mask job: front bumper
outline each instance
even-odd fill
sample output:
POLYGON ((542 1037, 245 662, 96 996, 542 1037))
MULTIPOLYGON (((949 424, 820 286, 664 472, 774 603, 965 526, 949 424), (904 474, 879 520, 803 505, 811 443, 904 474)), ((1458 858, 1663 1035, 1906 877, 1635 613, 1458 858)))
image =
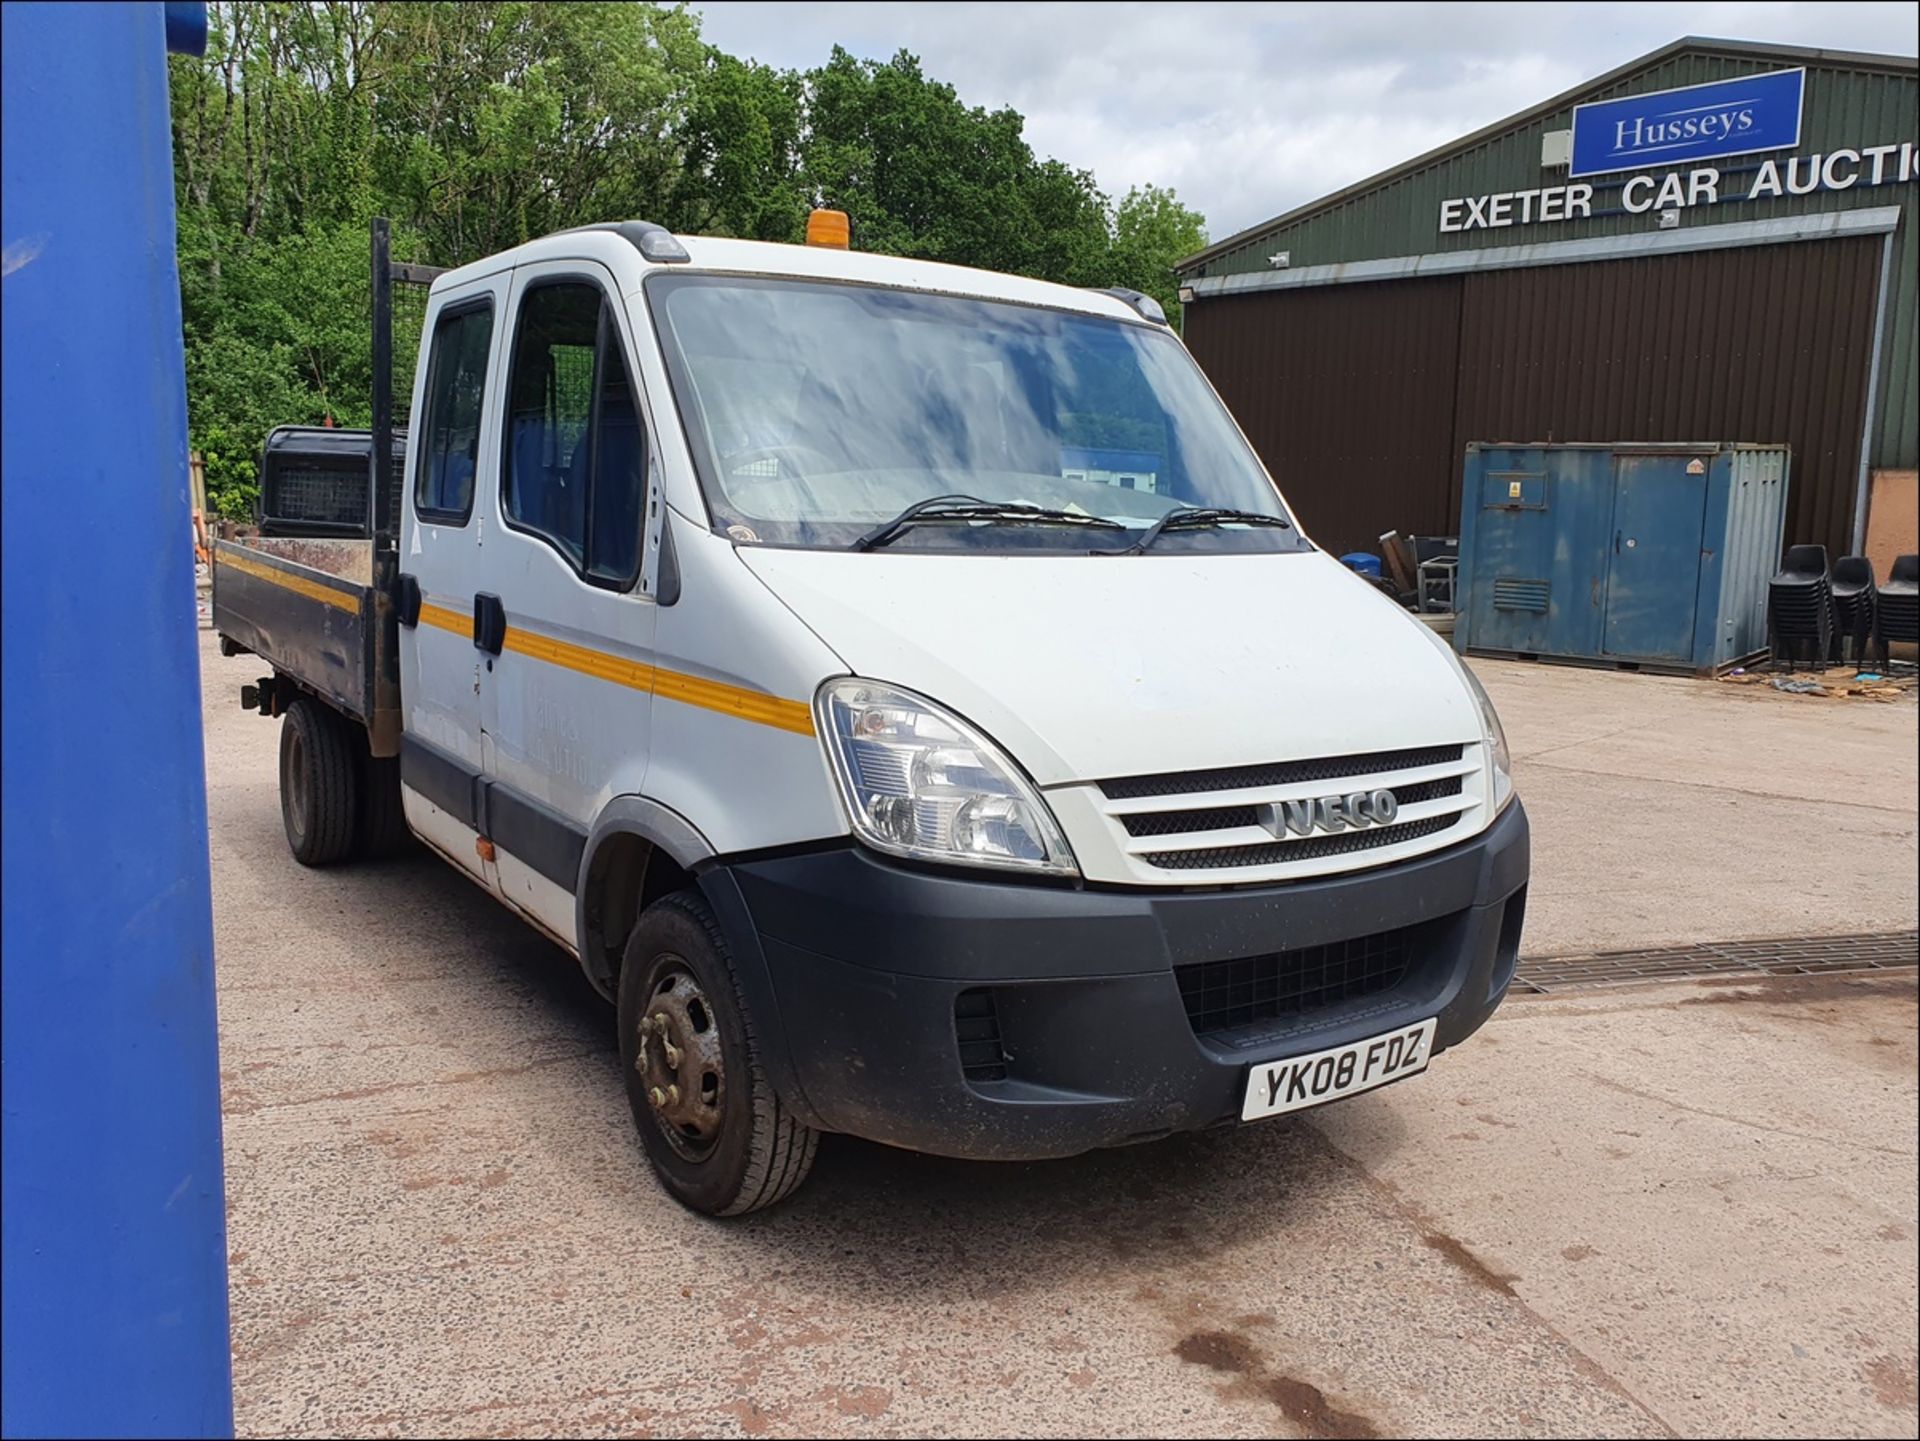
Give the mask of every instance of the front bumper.
POLYGON ((815 1126, 931 1153, 978 1159, 1040 1159, 1137 1141, 1237 1118, 1250 1064, 1326 1049, 1438 1015, 1435 1053, 1466 1039, 1503 999, 1516 964, 1529 866, 1529 824, 1517 801, 1477 837, 1446 850, 1379 870, 1285 885, 1206 891, 1103 891, 1014 883, 907 868, 855 847, 714 866, 702 875, 747 987, 768 1069, 784 1101, 815 1126), (1283 953, 1390 933, 1416 937, 1404 975, 1387 989, 1306 1011, 1199 1033, 1187 1014, 1176 967, 1283 953), (993 1014, 1001 1064, 963 1069, 955 1005, 968 1017, 993 1014))

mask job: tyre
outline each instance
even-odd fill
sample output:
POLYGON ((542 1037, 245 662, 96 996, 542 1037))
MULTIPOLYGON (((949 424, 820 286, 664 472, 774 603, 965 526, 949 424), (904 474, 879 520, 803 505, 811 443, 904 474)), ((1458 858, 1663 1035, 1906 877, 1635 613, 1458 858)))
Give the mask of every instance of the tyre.
POLYGON ((405 853, 412 845, 412 835, 406 823, 402 800, 399 762, 397 758, 378 758, 365 753, 365 746, 360 746, 359 804, 356 820, 354 852, 358 857, 371 860, 384 859, 405 853))
POLYGON ((758 1057, 754 1032, 724 939, 710 909, 696 893, 679 891, 650 905, 636 921, 625 950, 617 1006, 622 1066, 633 1117, 655 1171, 667 1191, 693 1211, 716 1216, 740 1215, 772 1205, 796 1190, 811 1169, 819 1134, 793 1117, 775 1095, 758 1057))
POLYGON ((354 750, 357 740, 346 720, 320 702, 301 695, 286 708, 281 733, 279 759, 280 798, 286 836, 294 857, 305 866, 326 866, 347 858, 354 846, 359 773, 354 750))

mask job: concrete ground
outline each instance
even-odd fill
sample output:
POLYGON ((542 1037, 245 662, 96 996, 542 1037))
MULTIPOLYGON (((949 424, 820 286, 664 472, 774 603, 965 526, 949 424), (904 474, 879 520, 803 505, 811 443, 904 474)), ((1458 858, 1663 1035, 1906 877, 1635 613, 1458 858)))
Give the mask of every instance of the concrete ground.
POLYGON ((1896 930, 1916 925, 1920 768, 1913 692, 1896 701, 1788 695, 1765 687, 1562 666, 1474 659, 1473 665, 1496 701, 1515 757, 1518 787, 1533 821, 1534 865, 1524 949, 1549 954, 1733 939, 1896 930))
MULTIPOLYGON (((782 1210, 723 1225, 683 1213, 654 1187, 625 1111, 608 1013, 561 954, 433 859, 310 873, 287 856, 274 793, 275 728, 232 703, 257 661, 223 659, 203 648, 225 1106, 237 1426, 242 1434, 949 1435, 1910 1435, 1916 1431, 1916 993, 1912 974, 1679 983, 1518 1000, 1423 1077, 1306 1116, 1037 1166, 971 1166, 828 1137, 810 1183, 782 1210)), ((1539 953, 1915 924, 1915 706, 1802 700, 1726 686, 1534 667, 1482 665, 1519 755, 1536 844, 1527 950, 1539 953)))

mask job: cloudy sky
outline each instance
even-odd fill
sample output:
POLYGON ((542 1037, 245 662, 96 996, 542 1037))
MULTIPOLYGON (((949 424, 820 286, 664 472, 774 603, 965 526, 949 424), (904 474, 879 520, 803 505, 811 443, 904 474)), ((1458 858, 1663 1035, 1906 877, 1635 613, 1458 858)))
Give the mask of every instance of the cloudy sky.
POLYGON ((838 42, 859 56, 885 59, 903 47, 919 55, 928 74, 953 84, 968 104, 1019 109, 1035 150, 1093 171, 1104 189, 1117 196, 1137 182, 1169 184, 1205 214, 1215 240, 1503 117, 1687 33, 1913 55, 1920 26, 1920 3, 1398 4, 944 3, 751 3, 747 0, 694 0, 711 43, 779 67, 811 68, 838 42))

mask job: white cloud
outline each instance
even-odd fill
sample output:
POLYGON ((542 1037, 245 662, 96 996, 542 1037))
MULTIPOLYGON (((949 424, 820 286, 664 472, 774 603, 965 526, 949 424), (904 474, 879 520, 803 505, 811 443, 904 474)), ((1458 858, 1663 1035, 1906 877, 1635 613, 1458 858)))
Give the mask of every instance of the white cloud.
POLYGON ((1035 151, 1092 171, 1110 194, 1147 182, 1169 185, 1204 214, 1216 239, 1468 133, 1688 33, 1913 55, 1920 26, 1920 3, 1431 4, 798 4, 716 0, 698 4, 710 42, 780 67, 808 69, 823 62, 835 42, 864 58, 885 59, 904 47, 971 105, 1019 109, 1035 151))

